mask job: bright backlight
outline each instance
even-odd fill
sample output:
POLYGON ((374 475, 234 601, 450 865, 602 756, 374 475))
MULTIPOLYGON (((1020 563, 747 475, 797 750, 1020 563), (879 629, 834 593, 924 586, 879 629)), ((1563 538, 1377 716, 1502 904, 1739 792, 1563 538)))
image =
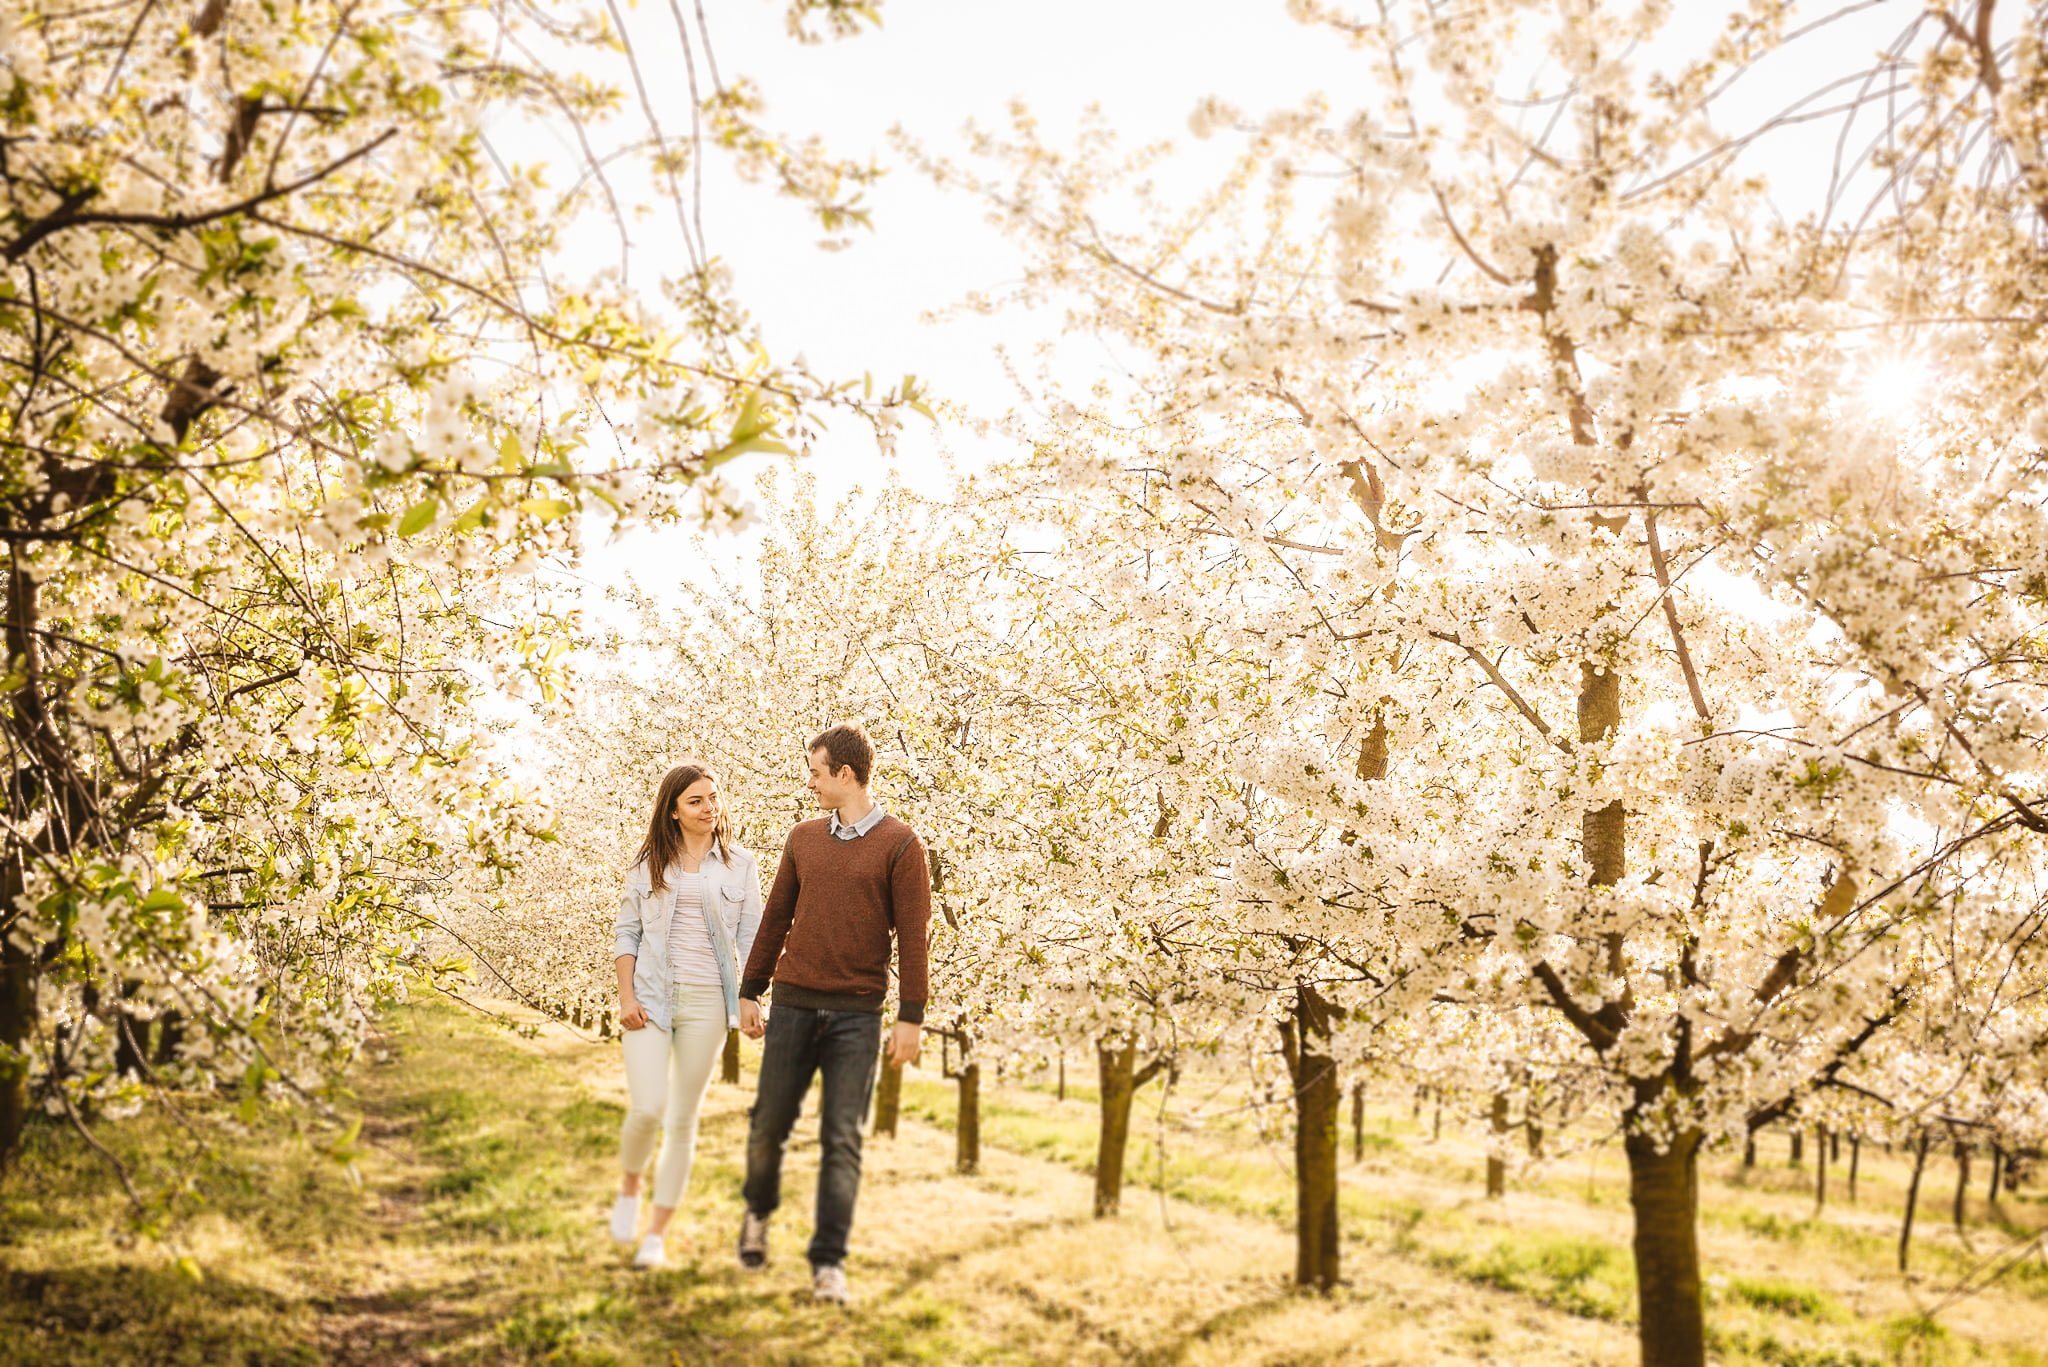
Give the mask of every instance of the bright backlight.
POLYGON ((1913 360, 1893 359, 1880 362, 1867 371, 1858 389, 1858 396, 1863 406, 1873 413, 1895 420, 1904 420, 1918 411, 1929 393, 1931 378, 1925 364, 1913 360))

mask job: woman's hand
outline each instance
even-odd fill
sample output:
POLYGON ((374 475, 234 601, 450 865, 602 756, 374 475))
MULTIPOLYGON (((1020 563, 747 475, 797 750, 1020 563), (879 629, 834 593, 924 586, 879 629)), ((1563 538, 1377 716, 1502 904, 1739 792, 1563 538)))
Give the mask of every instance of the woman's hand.
POLYGON ((630 1031, 644 1028, 648 1023, 648 1017, 644 1009, 634 996, 628 994, 621 1001, 620 1022, 622 1029, 630 1031))

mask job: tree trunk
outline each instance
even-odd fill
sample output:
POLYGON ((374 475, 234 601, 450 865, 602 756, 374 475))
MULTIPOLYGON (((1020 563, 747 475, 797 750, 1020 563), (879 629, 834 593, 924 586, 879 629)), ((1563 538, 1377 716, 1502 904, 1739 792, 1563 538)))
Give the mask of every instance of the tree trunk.
POLYGON ((1815 1211, 1817 1216, 1825 1207, 1827 1196, 1827 1183, 1830 1154, 1830 1136, 1825 1126, 1817 1128, 1816 1139, 1816 1200, 1815 1211))
POLYGON ((895 1137, 898 1133, 902 1075, 902 1067, 887 1061, 885 1044, 883 1059, 878 1069, 875 1087, 873 1133, 895 1137))
POLYGON ((1440 1141, 1442 1124, 1442 1094, 1439 1088, 1434 1095, 1434 1106, 1431 1131, 1431 1142, 1440 1141))
POLYGON ((1486 1196, 1491 1199, 1503 1198, 1505 1193, 1506 1167, 1504 1159, 1497 1151, 1508 1128, 1509 1099, 1503 1091, 1493 1094, 1489 1119, 1492 1138, 1486 1163, 1486 1196))
POLYGON ((1957 1183, 1953 1206, 1953 1224, 1959 1232, 1963 1229, 1966 1211, 1966 1202, 1970 1171, 1970 1149, 1967 1144, 1958 1143, 1954 1150, 1957 1166, 1957 1183))
POLYGON ((1339 1282, 1338 1170, 1338 1122, 1341 1094, 1335 1062, 1325 1051, 1331 1030, 1329 1006, 1308 986, 1297 988, 1292 1016, 1281 1024, 1283 1044, 1294 1087, 1297 1114, 1295 1164, 1297 1204, 1297 1284, 1328 1292, 1339 1282))
POLYGON ((1839 1131, 1828 1131, 1830 1150, 1829 1158, 1832 1163, 1839 1164, 1841 1160, 1841 1137, 1839 1131))
POLYGON ((1757 1162, 1757 1153, 1755 1136, 1753 1131, 1746 1136, 1742 1165, 1745 1169, 1754 1168, 1757 1162))
POLYGON ((721 1082, 737 1085, 741 1080, 741 1057, 740 1032, 735 1028, 729 1028, 724 1044, 721 1061, 721 1082))
POLYGON ((34 946, 18 944, 14 935, 23 881, 17 850, 0 862, 0 1177, 10 1172, 19 1154, 30 1110, 29 1081, 29 1049, 37 1014, 37 960, 34 946))
POLYGON ((1919 1137, 1906 1199, 1898 1252, 1898 1262, 1900 1273, 1906 1273, 1908 1266, 1908 1253, 1917 1205, 1917 1200, 1930 1142, 1930 1136, 1924 1132, 1919 1137))
POLYGON ((165 1010, 159 1021, 157 1034, 152 1049, 152 1061, 159 1067, 166 1066, 175 1060, 183 1039, 183 1017, 176 1010, 165 1010))
MULTIPOLYGON (((19 1153, 30 1109, 29 1090, 29 1046, 36 1015, 36 966, 32 948, 17 946, 9 933, 12 916, 0 916, 0 1175, 10 1171, 19 1153)), ((0 887, 19 887, 18 878, 0 878, 0 887)), ((11 912, 14 900, 10 897, 4 910, 11 912)))
POLYGON ((1991 1168, 1987 1201, 1994 1204, 1999 1200, 2002 1176, 2004 1168, 2004 1155, 2001 1146, 1993 1145, 1991 1151, 1991 1168))
POLYGON ((1064 1056, 1062 1055, 1058 1061, 1057 1087, 1056 1100, 1063 1103, 1066 1098, 1066 1073, 1064 1056))
POLYGON ((1633 1249, 1639 1289, 1639 1339, 1642 1367, 1705 1367, 1704 1328, 1697 1236, 1697 1133, 1679 1135, 1668 1151, 1659 1153, 1649 1137, 1631 1133, 1624 1143, 1630 1169, 1630 1198, 1634 1216, 1633 1249))
POLYGON ((139 984, 123 983, 111 1006, 109 1021, 115 1032, 115 1072, 120 1076, 138 1077, 143 1073, 145 1061, 145 1047, 141 1036, 147 1031, 147 1025, 137 1020, 129 1011, 127 1005, 131 993, 139 984))
POLYGON ((956 1129, 956 1169, 959 1173, 971 1175, 978 1172, 979 1154, 979 1090, 980 1070, 978 1062, 965 1064, 957 1073, 958 1093, 958 1121, 956 1129))
MULTIPOLYGON (((1582 842, 1591 886, 1611 886, 1619 882, 1626 870, 1625 815, 1622 802, 1618 799, 1601 808, 1582 814, 1582 842)), ((1619 672, 1601 668, 1589 662, 1581 662, 1581 688, 1577 701, 1577 718, 1581 742, 1595 742, 1608 738, 1619 726, 1621 711, 1619 672)), ((1596 522, 1618 532, 1626 518, 1595 518, 1596 522)))
POLYGON ((1428 1090, 1427 1085, 1418 1085, 1414 1093, 1411 1112, 1411 1121, 1419 1121, 1419 1119, 1428 1090))
POLYGON ((1860 1158, 1861 1136, 1851 1136, 1848 1178, 1848 1200, 1851 1205, 1856 1204, 1860 1158))
POLYGON ((1097 1218, 1111 1217, 1119 1212, 1133 1098, 1136 1043, 1125 1038, 1114 1043, 1106 1039, 1098 1044, 1100 1098, 1098 1151, 1095 1169, 1094 1213, 1097 1218))
POLYGON ((1794 1167, 1803 1166, 1804 1156, 1804 1132, 1795 1125, 1790 1133, 1789 1164, 1794 1167))
POLYGON ((1353 1138, 1354 1163, 1362 1162, 1365 1142, 1365 1090, 1363 1080, 1354 1082, 1351 1091, 1351 1115, 1353 1138))

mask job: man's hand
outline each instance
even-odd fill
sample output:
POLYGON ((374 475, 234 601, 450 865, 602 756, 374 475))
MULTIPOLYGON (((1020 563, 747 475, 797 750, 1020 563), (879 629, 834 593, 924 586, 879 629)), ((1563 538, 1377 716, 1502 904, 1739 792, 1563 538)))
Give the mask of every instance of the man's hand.
POLYGON ((628 995, 621 1000, 620 1023, 623 1030, 631 1031, 643 1028, 648 1024, 648 1017, 644 1009, 634 996, 628 995))
POLYGON ((750 1039, 761 1039, 766 1031, 758 999, 742 999, 739 1004, 740 1033, 750 1039))
POLYGON ((888 1061, 892 1066, 901 1067, 916 1061, 920 1050, 921 1026, 916 1023, 900 1020, 893 1026, 887 1056, 888 1061))

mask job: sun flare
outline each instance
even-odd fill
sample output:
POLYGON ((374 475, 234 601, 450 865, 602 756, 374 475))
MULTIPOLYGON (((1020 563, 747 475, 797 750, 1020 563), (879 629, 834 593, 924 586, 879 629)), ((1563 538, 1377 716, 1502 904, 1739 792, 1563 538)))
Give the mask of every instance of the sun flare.
POLYGON ((1925 363, 1917 359, 1895 358, 1878 362, 1866 371, 1856 390, 1860 406, 1874 415, 1893 421, 1905 419, 1920 409, 1932 389, 1932 374, 1925 363))

